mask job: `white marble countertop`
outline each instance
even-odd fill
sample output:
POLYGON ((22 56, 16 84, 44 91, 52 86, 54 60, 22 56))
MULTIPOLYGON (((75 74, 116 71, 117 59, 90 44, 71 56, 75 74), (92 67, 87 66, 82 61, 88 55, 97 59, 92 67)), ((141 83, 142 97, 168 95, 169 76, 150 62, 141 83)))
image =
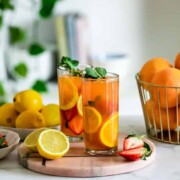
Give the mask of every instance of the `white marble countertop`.
MULTIPOLYGON (((152 180, 169 179, 173 180, 180 179, 180 173, 179 169, 180 165, 180 145, 174 145, 166 144, 151 140, 155 144, 156 148, 156 157, 154 162, 148 166, 143 169, 128 173, 124 174, 102 177, 89 178, 88 179, 107 180, 105 179, 126 180, 152 180)), ((52 179, 81 179, 79 178, 72 178, 58 177, 40 174, 29 170, 21 166, 18 162, 17 149, 15 149, 9 156, 4 159, 0 160, 0 180, 8 180, 12 179, 16 180, 36 180, 43 179, 47 180, 52 179)), ((141 135, 146 133, 145 131, 145 127, 144 123, 143 116, 124 116, 120 118, 120 131, 128 133, 133 131, 137 134, 141 135)), ((87 178, 80 178, 83 179, 87 179, 87 178)))

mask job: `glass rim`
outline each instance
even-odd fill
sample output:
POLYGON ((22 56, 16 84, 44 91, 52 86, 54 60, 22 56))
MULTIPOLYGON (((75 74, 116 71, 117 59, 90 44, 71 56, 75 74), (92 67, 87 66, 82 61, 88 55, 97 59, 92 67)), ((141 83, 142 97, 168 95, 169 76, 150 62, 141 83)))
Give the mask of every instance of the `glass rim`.
POLYGON ((111 72, 107 72, 106 76, 107 76, 110 78, 101 78, 97 79, 82 77, 82 78, 87 81, 101 81, 114 80, 119 79, 119 74, 111 72), (110 77, 108 75, 112 75, 110 77))
MULTIPOLYGON (((69 69, 63 66, 59 65, 57 68, 57 70, 65 71, 69 70, 69 69)), ((78 69, 78 66, 90 67, 94 67, 91 65, 83 63, 79 63, 77 67, 78 69)))

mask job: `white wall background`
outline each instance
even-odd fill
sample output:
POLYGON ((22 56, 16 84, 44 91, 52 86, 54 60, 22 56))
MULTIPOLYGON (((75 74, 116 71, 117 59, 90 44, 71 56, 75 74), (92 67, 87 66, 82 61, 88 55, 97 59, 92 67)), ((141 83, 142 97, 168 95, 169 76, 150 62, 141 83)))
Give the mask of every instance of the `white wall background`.
MULTIPOLYGON (((125 81, 121 81, 122 93, 134 96, 138 94, 134 77, 144 63, 151 58, 158 56, 162 56, 167 58, 173 63, 175 56, 180 50, 180 13, 179 9, 180 5, 180 0, 109 0, 64 0, 59 2, 55 9, 55 14, 62 14, 70 12, 79 12, 87 16, 89 20, 90 36, 90 53, 94 55, 102 53, 123 53, 127 54, 130 60, 128 67, 128 72, 125 81)), ((51 23, 48 31, 48 25, 46 28, 42 28, 45 37, 47 38, 47 31, 48 35, 52 35, 53 28, 51 23)), ((19 2, 24 0, 18 0, 19 2)), ((120 71, 121 67, 119 67, 120 71)))
MULTIPOLYGON (((129 70, 126 81, 128 89, 132 89, 129 86, 135 87, 134 75, 146 61, 154 57, 161 56, 168 58, 172 63, 176 55, 180 50, 180 13, 179 9, 180 5, 180 0, 133 0, 87 0, 65 0, 60 2, 55 10, 55 13, 64 13, 73 11, 74 12, 78 11, 85 15, 89 18, 91 53, 93 54, 113 52, 127 53, 130 59, 128 71, 129 70)), ((137 94, 136 88, 134 91, 137 94)))

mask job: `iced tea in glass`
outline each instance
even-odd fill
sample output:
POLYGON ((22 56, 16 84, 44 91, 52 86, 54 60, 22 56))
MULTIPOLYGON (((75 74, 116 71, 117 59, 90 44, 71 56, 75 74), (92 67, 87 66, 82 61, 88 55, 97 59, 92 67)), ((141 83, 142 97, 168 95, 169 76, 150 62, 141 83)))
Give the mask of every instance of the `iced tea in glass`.
POLYGON ((83 89, 82 93, 83 105, 84 132, 84 137, 85 151, 91 155, 102 154, 110 155, 116 153, 118 146, 118 133, 119 99, 119 76, 114 73, 107 73, 106 77, 102 79, 83 78, 83 89))
MULTIPOLYGON (((83 121, 82 100, 82 76, 73 75, 69 70, 62 66, 59 66, 57 72, 58 70, 58 80, 59 100, 61 119, 61 131, 68 137, 70 142, 75 142, 82 141, 83 139, 83 132, 84 130, 83 125, 83 121)), ((89 65, 83 65, 79 64, 77 68, 82 71, 89 65)))

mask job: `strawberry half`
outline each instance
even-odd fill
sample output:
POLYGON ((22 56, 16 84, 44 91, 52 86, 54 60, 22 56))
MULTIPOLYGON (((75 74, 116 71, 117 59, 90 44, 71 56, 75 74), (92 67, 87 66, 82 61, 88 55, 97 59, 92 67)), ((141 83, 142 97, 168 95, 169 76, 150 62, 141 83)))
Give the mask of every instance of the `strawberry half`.
POLYGON ((142 139, 144 136, 137 137, 136 134, 132 133, 126 137, 123 144, 123 150, 127 150, 137 148, 143 147, 144 145, 144 141, 142 139))
POLYGON ((119 155, 127 159, 128 160, 134 161, 138 160, 142 158, 145 158, 146 153, 147 149, 143 147, 139 147, 141 148, 132 149, 118 152, 119 155))
POLYGON ((77 115, 70 121, 68 121, 68 126, 74 134, 79 135, 83 132, 84 128, 83 130, 83 120, 82 116, 80 116, 79 114, 77 115))

